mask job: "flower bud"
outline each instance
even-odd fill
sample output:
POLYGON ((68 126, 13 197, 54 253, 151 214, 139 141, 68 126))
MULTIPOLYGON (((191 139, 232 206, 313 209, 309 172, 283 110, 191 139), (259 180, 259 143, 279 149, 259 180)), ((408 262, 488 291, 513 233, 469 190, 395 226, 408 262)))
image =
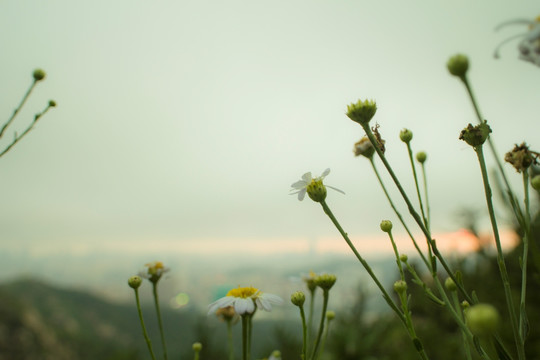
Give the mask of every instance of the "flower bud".
POLYGON ((359 100, 355 103, 351 104, 347 106, 347 111, 346 115, 352 120, 362 125, 364 124, 368 124, 371 119, 372 119, 376 112, 377 108, 375 101, 371 100, 367 100, 363 101, 359 100))
POLYGON ((326 319, 329 321, 333 320, 335 317, 335 312, 333 311, 327 311, 326 314, 326 319))
POLYGON ((453 56, 447 61, 447 67, 450 73, 455 76, 462 78, 464 78, 467 72, 469 65, 468 57, 462 54, 457 54, 453 56))
POLYGON ((531 180, 531 185, 535 190, 539 190, 540 192, 540 175, 535 175, 531 180))
POLYGON ((57 105, 57 103, 53 100, 49 100, 49 107, 56 107, 57 105))
POLYGON ((324 274, 317 276, 315 279, 315 284, 320 287, 324 290, 329 290, 335 283, 337 279, 335 275, 325 274, 324 274))
POLYGON ((38 68, 34 70, 33 75, 34 80, 37 81, 43 80, 46 76, 46 74, 44 70, 38 68))
POLYGON ((402 280, 399 280, 395 282, 393 286, 395 292, 399 294, 405 293, 407 289, 407 284, 406 282, 402 280))
POLYGON ((458 139, 463 140, 473 147, 481 146, 487 139, 489 135, 492 131, 486 121, 474 127, 470 124, 463 130, 462 130, 458 139))
POLYGON ((521 173, 523 171, 527 169, 534 163, 535 163, 535 159, 529 150, 528 146, 523 142, 520 146, 516 144, 513 150, 505 154, 504 160, 509 163, 515 168, 517 172, 521 173))
POLYGON ((427 159, 427 154, 425 152, 421 151, 416 154, 416 159, 419 163, 423 164, 427 159))
POLYGON ((383 232, 389 233, 392 229, 393 225, 391 221, 389 220, 384 220, 380 222, 380 227, 383 232))
POLYGON ((323 202, 325 199, 327 195, 327 191, 326 187, 323 183, 322 179, 316 178, 318 179, 312 179, 311 183, 307 185, 306 190, 308 195, 313 201, 318 202, 323 202))
POLYGON ((302 307, 305 301, 305 295, 304 293, 300 291, 297 291, 291 295, 291 302, 295 305, 299 307, 302 307))
POLYGON ((140 287, 142 283, 142 281, 141 277, 134 275, 136 276, 131 276, 128 280, 128 284, 131 288, 136 289, 140 287))
POLYGON ((370 159, 374 156, 375 150, 372 144, 367 136, 363 136, 361 140, 355 143, 353 151, 356 157, 361 155, 369 159, 370 159))
POLYGON ((400 257, 401 262, 406 263, 408 260, 408 256, 405 254, 401 254, 400 257))
POLYGON ((461 302, 461 307, 464 311, 467 310, 470 306, 469 302, 465 300, 461 302))
POLYGON ((199 342, 195 342, 194 344, 193 342, 192 349, 196 352, 200 352, 202 349, 202 344, 199 342))
POLYGON ((455 283, 452 278, 448 277, 445 281, 445 286, 448 291, 455 292, 457 289, 457 287, 455 283))
POLYGON ((413 137, 413 133, 408 129, 402 129, 399 136, 400 136, 401 141, 408 144, 412 139, 413 137))
POLYGON ((465 313, 466 323, 469 328, 474 335, 481 336, 485 336, 494 333, 497 329, 499 322, 499 316, 498 312, 495 307, 489 304, 482 303, 474 305, 467 309, 465 313))

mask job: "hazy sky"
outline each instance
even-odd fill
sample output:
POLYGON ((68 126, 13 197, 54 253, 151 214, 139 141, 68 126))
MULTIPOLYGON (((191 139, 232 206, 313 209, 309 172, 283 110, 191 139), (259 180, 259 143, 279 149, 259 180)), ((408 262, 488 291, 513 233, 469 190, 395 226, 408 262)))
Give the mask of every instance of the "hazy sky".
MULTIPOLYGON (((0 44, 2 51, 0 113, 6 121, 31 82, 33 68, 42 67, 48 76, 38 87, 2 143, 11 140, 13 131, 21 131, 51 97, 59 106, 44 117, 35 130, 0 161, 2 248, 39 248, 57 251, 106 247, 145 249, 154 245, 165 253, 171 244, 197 249, 205 242, 227 246, 230 252, 242 250, 241 243, 286 245, 287 241, 313 241, 338 235, 318 204, 289 196, 290 185, 308 170, 317 175, 328 167, 332 170, 326 182, 347 192, 345 196, 331 191, 327 201, 352 237, 362 245, 371 236, 379 236, 379 221, 393 217, 366 159, 354 158, 351 146, 363 135, 360 127, 345 116, 346 106, 360 98, 375 98, 379 109, 375 119, 387 144, 387 155, 412 191, 404 143, 399 142, 398 133, 404 126, 414 131, 413 149, 428 151, 428 173, 434 229, 444 233, 461 227, 454 214, 462 207, 483 208, 484 198, 474 151, 457 138, 461 129, 476 120, 463 86, 445 70, 448 57, 462 51, 471 61, 470 78, 485 117, 492 124, 494 139, 501 154, 525 140, 538 151, 538 115, 540 68, 517 59, 517 41, 503 47, 501 60, 493 59, 493 49, 506 37, 526 30, 519 26, 493 31, 496 24, 513 18, 534 18, 540 13, 536 2, 468 1, 447 2, 403 1, 91 1, 49 0, 45 1, 0 1, 0 44)), ((521 177, 508 167, 508 173, 519 187, 521 177)))

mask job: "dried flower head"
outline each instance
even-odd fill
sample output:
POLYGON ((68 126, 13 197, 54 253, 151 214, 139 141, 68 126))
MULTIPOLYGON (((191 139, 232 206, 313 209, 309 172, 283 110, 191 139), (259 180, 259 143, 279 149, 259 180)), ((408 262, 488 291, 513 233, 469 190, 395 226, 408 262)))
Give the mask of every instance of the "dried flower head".
POLYGON ((486 121, 476 126, 472 126, 470 123, 464 130, 462 130, 458 139, 463 140, 473 147, 481 146, 487 139, 492 131, 486 121))
POLYGON ((370 159, 374 156, 375 150, 372 144, 367 136, 363 136, 359 141, 354 144, 354 148, 353 151, 355 156, 363 156, 369 159, 370 159))
POLYGON ((505 161, 511 164, 516 170, 516 171, 520 173, 528 168, 533 164, 536 164, 537 162, 533 152, 531 152, 526 144, 522 142, 521 146, 516 144, 513 150, 505 154, 505 161))

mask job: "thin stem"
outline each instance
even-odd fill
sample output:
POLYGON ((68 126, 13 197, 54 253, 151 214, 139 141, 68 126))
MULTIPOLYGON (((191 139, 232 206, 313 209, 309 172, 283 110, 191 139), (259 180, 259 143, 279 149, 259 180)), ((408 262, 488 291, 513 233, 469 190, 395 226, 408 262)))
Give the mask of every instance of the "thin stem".
POLYGON ((363 258, 359 253, 349 238, 347 233, 343 229, 333 214, 328 206, 325 201, 320 202, 320 203, 324 211, 329 217, 342 236, 364 268, 368 273, 382 293, 385 300, 389 305, 392 309, 398 316, 402 322, 405 322, 405 318, 385 289, 382 285, 377 277, 374 273, 369 265, 363 258))
POLYGON ((425 256, 419 247, 414 237, 405 222, 402 216, 395 206, 387 190, 377 169, 374 161, 373 157, 369 158, 369 159, 376 176, 381 187, 391 207, 405 229, 418 253, 429 270, 431 271, 431 263, 427 260, 425 256))
POLYGON ((139 294, 137 288, 134 289, 135 292, 136 304, 139 317, 143 334, 143 336, 146 342, 149 352, 151 356, 152 360, 156 360, 156 358, 153 351, 151 341, 148 335, 145 325, 140 304, 139 294))
POLYGON ((413 277, 414 278, 413 282, 414 282, 422 287, 426 295, 429 298, 437 304, 441 306, 445 305, 444 301, 438 298, 426 284, 419 276, 415 270, 413 266, 410 265, 407 260, 407 262, 405 262, 407 268, 409 272, 413 277))
POLYGON ((153 288, 153 294, 156 311, 157 315, 158 323, 163 350, 164 359, 167 360, 168 358, 167 354, 167 350, 164 333, 163 325, 162 320, 157 289, 157 280, 156 282, 152 282, 153 288))
POLYGON ((482 146, 481 145, 474 148, 477 154, 480 165, 486 200, 487 205, 497 250, 497 260, 502 281, 512 329, 517 349, 519 359, 524 360, 525 356, 523 342, 520 337, 520 333, 518 329, 518 322, 515 311, 510 285, 509 279, 502 249, 497 223, 494 212, 492 200, 492 194, 489 182, 482 146))
POLYGON ((38 81, 34 79, 33 83, 31 85, 23 97, 19 105, 14 111, 10 118, 8 120, 3 126, 0 130, 0 139, 4 134, 4 133, 9 125, 13 122, 16 116, 23 106, 31 93, 35 86, 38 81))
MULTIPOLYGON (((416 169, 413 158, 413 153, 410 145, 410 141, 406 143, 410 162, 414 180, 415 186, 416 191, 419 203, 421 214, 424 221, 425 226, 429 229, 430 227, 425 214, 422 198, 421 197, 419 184, 416 169)), ((432 256, 430 250, 429 245, 428 247, 429 254, 430 258, 432 256)))
POLYGON ((321 344, 321 348, 319 353, 317 357, 317 360, 318 360, 321 355, 322 353, 323 355, 324 351, 325 344, 328 338, 330 325, 331 321, 327 318, 324 333, 321 344))
POLYGON ((248 354, 248 327, 249 321, 248 316, 250 316, 245 314, 241 316, 242 320, 242 358, 243 360, 247 360, 249 359, 248 354))
POLYGON ((315 360, 317 357, 317 353, 320 343, 324 327, 325 318, 325 314, 326 314, 329 296, 329 290, 327 289, 323 289, 323 305, 321 319, 320 321, 318 333, 312 353, 311 360, 315 360))
POLYGON ((405 317, 405 326, 414 346, 421 358, 425 360, 429 359, 421 342, 417 336, 412 322, 411 313, 408 307, 408 302, 407 295, 406 291, 397 292, 402 305, 402 310, 405 317))
POLYGON ((252 320, 255 313, 256 309, 255 310, 253 313, 249 314, 248 315, 248 321, 247 348, 248 356, 247 360, 249 360, 251 355, 251 351, 252 333, 252 328, 253 328, 252 324, 252 320))
POLYGON ((307 329, 305 315, 303 305, 299 305, 301 319, 302 321, 303 337, 302 356, 302 360, 307 360, 307 329))
POLYGON ((234 360, 234 349, 233 345, 232 326, 232 321, 230 320, 228 321, 227 322, 227 332, 228 350, 229 360, 234 360))
MULTIPOLYGON (((31 124, 27 127, 23 133, 19 135, 14 137, 13 141, 3 150, 0 153, 0 157, 1 157, 5 154, 17 143, 32 130, 39 119, 51 108, 50 103, 42 112, 35 115, 34 119, 31 124)), ((6 126, 7 125, 4 125, 4 130, 6 126)))
MULTIPOLYGON (((461 321, 464 321, 463 313, 462 312, 460 303, 456 291, 451 291, 451 297, 453 305, 454 308, 461 321)), ((462 335, 463 339, 464 349, 465 356, 467 360, 472 360, 472 356, 470 348, 469 339, 468 341, 467 335, 462 328, 460 328, 462 335)))
MULTIPOLYGON (((437 247, 436 242, 431 236, 430 232, 423 223, 423 221, 415 210, 406 193, 402 187, 398 179, 380 148, 368 124, 361 124, 361 125, 377 153, 387 170, 407 205, 409 211, 412 216, 424 234, 428 243, 432 250, 436 258, 438 258, 448 275, 456 284, 456 285, 467 301, 472 304, 475 303, 469 295, 468 295, 461 282, 459 282, 451 270, 449 266, 437 247)), ((436 262, 435 258, 430 258, 431 264, 430 269, 432 273, 432 276, 436 276, 436 262)))
POLYGON ((429 228, 431 224, 430 209, 428 194, 427 177, 424 163, 421 163, 422 175, 423 179, 424 191, 424 195, 426 207, 426 212, 428 228, 429 228))
POLYGON ((401 262, 400 256, 391 231, 388 231, 388 235, 391 241, 392 246, 396 259, 397 266, 399 271, 401 280, 404 281, 405 281, 405 277, 401 262))
MULTIPOLYGON (((309 289, 310 291, 310 298, 309 311, 307 327, 308 331, 308 337, 309 341, 313 341, 313 327, 314 307, 315 293, 317 288, 315 286, 313 289, 309 289)), ((307 355, 308 355, 306 352, 306 360, 308 359, 307 355)))
POLYGON ((524 220, 525 225, 523 231, 524 231, 523 238, 523 251, 521 269, 522 267, 522 278, 520 302, 519 323, 520 338, 523 347, 528 333, 528 323, 526 309, 527 272, 527 268, 529 247, 530 229, 531 219, 529 199, 529 180, 528 169, 523 170, 524 201, 525 209, 525 216, 524 220))

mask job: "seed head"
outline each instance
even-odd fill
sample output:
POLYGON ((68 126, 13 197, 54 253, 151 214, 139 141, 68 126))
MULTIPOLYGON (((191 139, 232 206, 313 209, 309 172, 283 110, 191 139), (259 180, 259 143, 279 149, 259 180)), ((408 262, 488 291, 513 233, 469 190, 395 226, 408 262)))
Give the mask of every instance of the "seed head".
POLYGON ((482 145, 488 138, 490 133, 492 132, 489 126, 486 121, 485 121, 480 124, 474 127, 470 124, 463 130, 462 130, 458 139, 463 140, 471 146, 475 148, 482 145))

